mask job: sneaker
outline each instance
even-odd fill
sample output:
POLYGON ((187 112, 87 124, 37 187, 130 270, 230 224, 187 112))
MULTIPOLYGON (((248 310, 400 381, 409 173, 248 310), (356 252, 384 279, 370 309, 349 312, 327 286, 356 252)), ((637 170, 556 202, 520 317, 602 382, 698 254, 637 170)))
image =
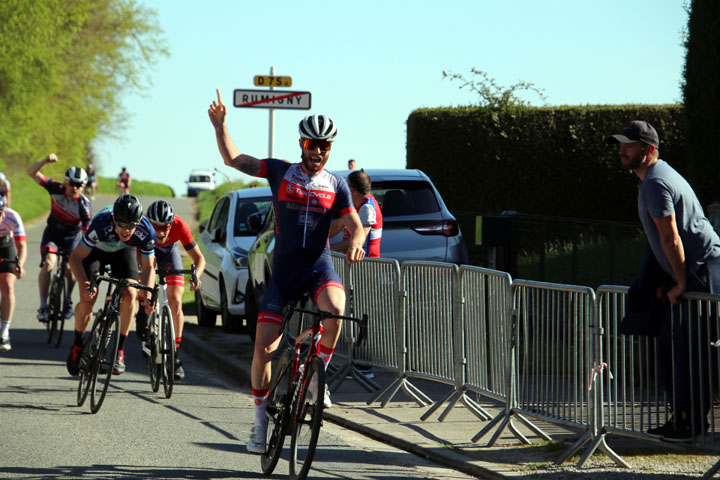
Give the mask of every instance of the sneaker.
POLYGON ((67 358, 66 362, 68 373, 72 376, 77 376, 79 373, 79 365, 82 351, 82 347, 73 345, 67 358))
POLYGON ((184 380, 185 376, 184 367, 183 369, 182 362, 178 359, 177 358, 174 367, 174 380, 179 381, 180 381, 184 380))
POLYGON ((648 429, 647 432, 649 435, 657 438, 661 438, 667 433, 671 433, 674 429, 674 417, 671 417, 666 423, 660 426, 653 428, 648 429))
POLYGON ((265 453, 266 447, 266 443, 268 423, 264 424, 254 424, 251 429, 250 437, 247 444, 247 449, 248 453, 261 454, 265 453))
POLYGON ((0 338, 0 352, 6 352, 11 350, 11 348, 10 339, 8 335, 7 337, 0 338))
POLYGON ((124 356, 125 358, 124 350, 119 350, 116 362, 113 367, 113 375, 120 375, 124 373, 125 371, 125 367, 124 356))
POLYGON ((66 309, 65 307, 64 315, 65 319, 69 319, 73 317, 74 315, 74 311, 73 304, 71 300, 68 300, 66 304, 66 309))
POLYGON ((48 307, 46 306, 44 307, 40 307, 38 310, 37 314, 37 318, 40 322, 47 323, 49 318, 49 314, 48 307))

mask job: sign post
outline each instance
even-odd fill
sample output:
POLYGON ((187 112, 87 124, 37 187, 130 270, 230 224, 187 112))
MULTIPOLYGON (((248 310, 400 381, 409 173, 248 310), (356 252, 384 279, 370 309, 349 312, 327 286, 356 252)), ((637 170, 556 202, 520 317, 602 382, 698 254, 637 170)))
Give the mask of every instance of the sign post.
POLYGON ((244 108, 269 108, 269 134, 268 157, 274 158, 274 109, 311 109, 311 93, 303 91, 275 91, 275 87, 292 87, 292 79, 288 76, 275 76, 275 66, 270 66, 270 76, 256 75, 254 81, 254 86, 267 86, 270 90, 244 90, 238 89, 234 90, 233 103, 235 107, 244 108))

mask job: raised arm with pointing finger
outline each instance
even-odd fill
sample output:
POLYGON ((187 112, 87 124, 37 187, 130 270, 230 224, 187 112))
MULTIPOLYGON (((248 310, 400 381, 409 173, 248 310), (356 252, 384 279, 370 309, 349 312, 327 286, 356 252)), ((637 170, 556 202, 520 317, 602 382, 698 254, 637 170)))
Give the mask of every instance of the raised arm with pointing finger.
POLYGON ((229 134, 225 121, 227 111, 221 97, 220 90, 217 88, 217 101, 213 101, 208 111, 210 119, 215 129, 217 143, 225 164, 241 171, 249 175, 257 176, 260 171, 261 164, 257 158, 240 153, 229 134))

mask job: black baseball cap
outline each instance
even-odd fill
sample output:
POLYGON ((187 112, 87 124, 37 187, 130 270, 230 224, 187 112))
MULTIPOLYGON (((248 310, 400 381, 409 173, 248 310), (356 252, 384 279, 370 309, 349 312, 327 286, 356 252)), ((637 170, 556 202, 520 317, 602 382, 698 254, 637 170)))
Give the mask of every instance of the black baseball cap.
POLYGON ((612 135, 606 138, 608 143, 630 143, 640 141, 659 148, 659 138, 655 129, 646 121, 635 120, 631 122, 623 128, 621 133, 612 135))

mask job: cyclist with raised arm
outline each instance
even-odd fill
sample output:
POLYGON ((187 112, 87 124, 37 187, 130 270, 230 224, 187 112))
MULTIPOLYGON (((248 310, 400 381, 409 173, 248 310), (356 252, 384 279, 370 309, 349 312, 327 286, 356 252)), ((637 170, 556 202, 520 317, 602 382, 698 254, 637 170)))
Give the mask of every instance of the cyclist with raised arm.
MULTIPOLYGON (((164 200, 159 200, 150 204, 145 215, 149 220, 156 233, 155 260, 158 269, 182 270, 183 265, 177 242, 183 246, 195 265, 196 270, 197 284, 191 282, 190 287, 192 291, 198 290, 201 285, 200 279, 206 264, 205 259, 197 244, 187 223, 174 213, 172 206, 164 200)), ((185 374, 179 355, 184 323, 184 315, 182 309, 182 299, 185 287, 185 275, 171 275, 166 277, 168 302, 173 318, 176 349, 174 371, 174 380, 184 380, 185 374)), ((147 317, 144 309, 140 309, 136 316, 136 330, 141 340, 145 340, 144 335, 147 317)))
POLYGON ((22 279, 25 275, 24 266, 27 256, 26 236, 22 219, 18 213, 5 205, 5 199, 0 195, 0 318, 0 352, 5 352, 11 350, 9 330, 14 310, 15 302, 14 286, 16 279, 22 279))
MULTIPOLYGON (((329 117, 322 115, 308 115, 299 124, 301 161, 296 163, 270 158, 262 160, 239 152, 230 136, 225 122, 226 110, 218 89, 217 98, 210 106, 208 113, 215 130, 218 147, 225 164, 253 176, 266 178, 271 188, 277 223, 272 277, 257 319, 256 338, 251 370, 252 389, 255 406, 255 418, 247 448, 250 453, 264 453, 266 446, 267 419, 266 411, 271 371, 271 360, 280 340, 278 328, 282 321, 283 308, 309 291, 320 308, 338 315, 344 314, 345 294, 340 278, 334 270, 328 245, 328 234, 334 211, 339 213, 350 233, 346 259, 352 263, 361 261, 364 256, 364 233, 347 184, 342 178, 324 169, 328 160, 331 146, 337 135, 336 125, 329 117)), ((330 362, 341 328, 339 319, 330 319, 325 322, 319 353, 326 365, 330 362)), ((326 407, 331 404, 326 397, 326 407)))
POLYGON ((91 200, 95 200, 95 196, 97 188, 97 181, 96 172, 93 164, 88 164, 87 169, 88 180, 86 186, 86 192, 89 191, 90 196, 91 200))
MULTIPOLYGON (((135 281, 140 277, 140 282, 152 288, 155 284, 153 261, 156 238, 155 232, 147 218, 143 217, 141 203, 134 195, 126 194, 118 197, 113 206, 101 210, 92 220, 89 227, 70 256, 68 263, 80 287, 80 300, 75 310, 75 339, 67 359, 67 370, 73 377, 77 375, 83 343, 83 337, 91 318, 92 310, 98 295, 98 287, 90 288, 92 278, 103 273, 105 265, 110 265, 113 277, 135 281), (137 248, 141 249, 141 260, 142 276, 138 272, 137 248)), ((125 372, 124 347, 132 322, 137 292, 136 288, 127 288, 123 293, 119 311, 121 324, 117 361, 113 368, 113 373, 119 375, 125 372)), ((143 291, 139 294, 149 299, 152 293, 143 291)), ((148 313, 151 309, 150 301, 145 301, 145 308, 148 313)))
MULTIPOLYGON (((81 193, 88 179, 86 171, 79 167, 70 167, 65 173, 64 184, 42 174, 41 170, 44 165, 57 162, 58 158, 55 153, 50 153, 46 158, 30 166, 27 170, 28 175, 49 192, 51 203, 51 208, 43 234, 40 247, 41 255, 48 252, 38 275, 38 281, 40 304, 37 315, 38 320, 42 322, 48 322, 48 312, 47 299, 51 273, 58 259, 58 247, 70 253, 79 241, 82 231, 87 230, 92 216, 92 208, 89 200, 81 193)), ((73 314, 71 295, 74 285, 72 274, 68 269, 67 274, 66 305, 65 318, 70 318, 73 314)))

